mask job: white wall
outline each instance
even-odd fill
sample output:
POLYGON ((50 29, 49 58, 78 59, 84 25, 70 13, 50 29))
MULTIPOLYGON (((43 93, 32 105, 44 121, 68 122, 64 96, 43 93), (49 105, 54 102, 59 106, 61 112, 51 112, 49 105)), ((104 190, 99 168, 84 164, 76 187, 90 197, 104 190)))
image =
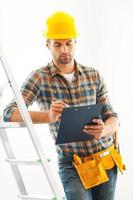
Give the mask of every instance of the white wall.
MULTIPOLYGON (((72 0, 30 0, 26 1, 14 0, 0 0, 0 22, 1 26, 0 31, 0 40, 6 52, 7 57, 19 86, 24 80, 31 70, 35 69, 46 63, 51 57, 45 46, 44 40, 42 36, 42 30, 44 27, 46 17, 54 11, 57 10, 66 10, 76 17, 78 24, 80 35, 78 42, 77 52, 76 56, 77 60, 84 64, 93 66, 100 70, 103 75, 108 86, 111 101, 115 109, 119 114, 121 125, 119 133, 122 154, 127 165, 127 171, 123 176, 119 175, 119 179, 117 189, 116 200, 132 200, 132 185, 133 187, 132 175, 133 165, 131 160, 132 144, 132 134, 133 130, 132 125, 132 104, 133 100, 132 85, 132 72, 131 72, 133 63, 132 59, 133 45, 133 31, 132 24, 133 16, 132 12, 133 8, 133 2, 129 0, 72 0)), ((16 195, 18 191, 9 166, 4 160, 6 156, 1 141, 0 143, 0 189, 1 187, 0 194, 2 200, 17 199, 16 195)), ((17 156, 30 157, 32 150, 29 150, 31 146, 25 131, 17 133, 14 129, 11 134, 9 134, 13 144, 17 150, 17 156), (24 150, 20 149, 20 145, 24 150)), ((51 165, 56 167, 56 169, 52 169, 57 172, 56 159, 54 148, 54 144, 50 137, 47 125, 36 126, 36 128, 46 154, 52 159, 51 165)), ((32 169, 27 172, 26 169, 23 169, 27 177, 26 182, 29 182, 33 173, 37 181, 37 174, 39 177, 39 184, 32 181, 32 186, 29 187, 29 191, 47 193, 51 193, 47 189, 46 183, 42 184, 42 179, 37 169, 32 169)), ((4 91, 2 99, 2 108, 9 102, 12 97, 12 94, 9 88, 6 84, 6 79, 0 65, 0 87, 4 86, 4 91)), ((36 109, 35 105, 32 109, 36 109)))

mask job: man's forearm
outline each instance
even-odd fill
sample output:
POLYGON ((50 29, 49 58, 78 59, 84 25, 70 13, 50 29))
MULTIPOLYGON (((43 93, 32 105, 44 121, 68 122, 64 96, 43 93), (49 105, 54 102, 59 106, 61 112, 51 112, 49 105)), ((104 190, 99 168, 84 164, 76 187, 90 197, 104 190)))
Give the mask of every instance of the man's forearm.
MULTIPOLYGON (((31 111, 29 111, 29 113, 33 123, 48 123, 50 122, 49 117, 49 116, 48 112, 31 111)), ((19 109, 15 109, 15 110, 12 114, 11 118, 10 119, 11 122, 23 122, 23 120, 19 111, 19 109)))

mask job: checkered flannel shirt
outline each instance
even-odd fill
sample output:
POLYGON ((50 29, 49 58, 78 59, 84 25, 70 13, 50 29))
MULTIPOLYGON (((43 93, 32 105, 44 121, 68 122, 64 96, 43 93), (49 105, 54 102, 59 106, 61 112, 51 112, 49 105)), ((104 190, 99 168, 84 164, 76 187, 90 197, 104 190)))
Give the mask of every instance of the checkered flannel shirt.
MULTIPOLYGON (((104 82, 102 77, 97 70, 91 67, 82 66, 82 65, 75 62, 75 73, 73 79, 71 83, 62 76, 59 71, 57 67, 50 63, 43 67, 32 72, 29 76, 25 81, 21 88, 21 91, 26 103, 27 107, 31 105, 35 100, 37 103, 41 111, 48 111, 50 107, 51 101, 57 100, 61 99, 70 106, 81 106, 95 104, 99 103, 104 104, 103 115, 103 119, 105 122, 108 118, 112 117, 118 117, 116 113, 114 112, 109 100, 107 90, 104 82)), ((103 137, 99 140, 84 141, 78 142, 69 143, 56 146, 58 154, 62 153, 66 155, 73 155, 74 153, 79 154, 83 156, 94 153, 103 149, 107 148, 113 144, 113 132, 111 136, 103 137)), ((3 118, 4 116, 4 121, 9 121, 12 114, 17 105, 13 99, 12 102, 5 108, 3 118)), ((59 121, 54 123, 49 123, 50 131, 55 141, 56 139, 59 128, 59 121)))

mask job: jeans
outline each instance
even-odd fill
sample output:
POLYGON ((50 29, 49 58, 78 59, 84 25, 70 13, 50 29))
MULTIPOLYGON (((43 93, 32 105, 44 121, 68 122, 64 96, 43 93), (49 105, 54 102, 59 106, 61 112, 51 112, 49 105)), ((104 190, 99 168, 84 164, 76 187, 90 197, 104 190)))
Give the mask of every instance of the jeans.
POLYGON ((117 168, 115 167, 110 170, 106 170, 107 174, 109 178, 109 181, 106 182, 94 187, 90 189, 85 190, 81 182, 76 170, 72 164, 72 163, 63 163, 59 165, 59 174, 63 185, 67 200, 114 200, 115 191, 117 175, 117 168))

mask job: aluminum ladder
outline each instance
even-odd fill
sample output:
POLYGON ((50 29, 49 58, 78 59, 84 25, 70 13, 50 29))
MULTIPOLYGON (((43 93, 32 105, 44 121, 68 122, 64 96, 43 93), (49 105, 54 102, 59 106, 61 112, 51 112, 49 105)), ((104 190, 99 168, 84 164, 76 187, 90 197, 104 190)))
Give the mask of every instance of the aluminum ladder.
POLYGON ((33 124, 26 106, 20 91, 19 90, 10 68, 6 57, 1 45, 0 46, 0 59, 8 81, 12 90, 17 104, 22 117, 24 122, 17 123, 15 122, 2 122, 1 118, 0 120, 0 136, 8 158, 5 160, 9 162, 15 179, 18 187, 19 193, 21 193, 17 196, 25 200, 61 200, 65 199, 61 194, 60 189, 59 189, 55 179, 49 165, 48 161, 45 156, 44 152, 38 137, 37 136, 35 129, 33 124), (53 195, 53 197, 33 196, 29 194, 28 193, 24 184, 24 182, 22 176, 18 167, 18 165, 41 165, 43 170, 50 185, 53 195), (10 143, 7 133, 5 129, 10 128, 24 128, 22 127, 26 127, 29 133, 32 142, 34 146, 38 156, 38 160, 37 161, 33 161, 27 160, 29 161, 23 160, 19 160, 15 159, 15 156, 10 143))

